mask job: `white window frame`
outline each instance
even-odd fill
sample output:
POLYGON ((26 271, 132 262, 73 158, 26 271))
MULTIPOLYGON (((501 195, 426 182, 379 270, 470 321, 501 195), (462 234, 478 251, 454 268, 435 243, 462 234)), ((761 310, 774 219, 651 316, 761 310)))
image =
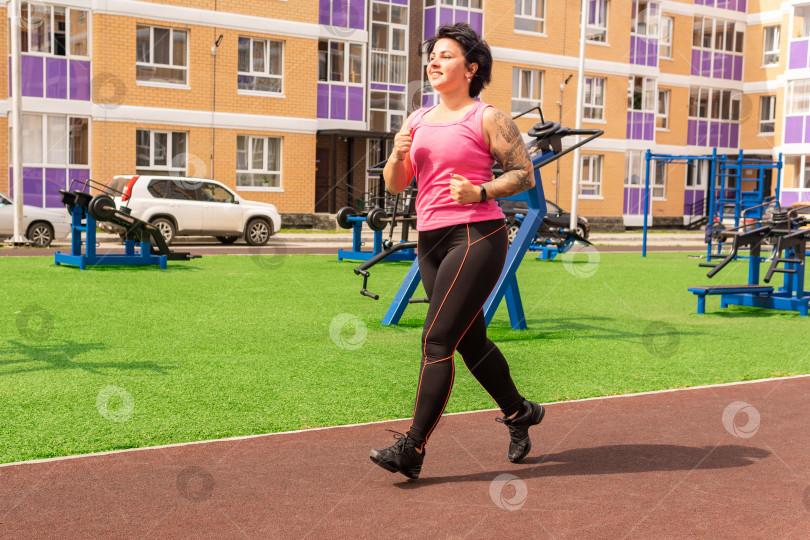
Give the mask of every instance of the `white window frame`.
POLYGON ((604 107, 605 100, 607 79, 604 77, 584 76, 583 103, 583 120, 591 122, 605 122, 604 107), (595 84, 597 80, 601 80, 601 105, 595 102, 596 93, 595 89, 597 85, 595 84))
POLYGON ((186 176, 188 163, 188 151, 190 139, 188 132, 163 130, 136 129, 136 174, 156 174, 156 171, 167 171, 166 175, 173 176, 186 176), (149 166, 137 166, 137 132, 141 131, 149 133, 149 166), (166 141, 166 147, 169 154, 166 158, 166 165, 158 164, 155 163, 155 134, 164 134, 167 136, 166 141), (185 147, 186 152, 172 156, 173 140, 176 134, 184 134, 186 138, 185 147), (182 166, 175 165, 176 162, 182 160, 182 166))
POLYGON ((660 3, 654 0, 632 0, 632 4, 636 4, 636 16, 632 18, 632 10, 631 13, 631 34, 642 37, 650 37, 659 38, 659 19, 661 15, 661 7, 660 3), (641 12, 640 5, 645 4, 646 9, 645 22, 641 22, 641 18, 639 16, 641 12), (654 4, 656 13, 651 16, 649 12, 654 4), (641 27, 642 23, 644 26, 643 30, 641 27))
POLYGON ((579 192, 578 197, 582 199, 603 199, 601 190, 602 182, 602 176, 604 161, 603 155, 599 154, 581 154, 581 166, 580 170, 584 176, 584 171, 588 170, 588 178, 581 176, 579 184, 579 192), (589 194, 583 194, 583 188, 591 187, 596 192, 589 194), (589 164, 586 166, 586 161, 589 164))
POLYGON ((776 95, 770 95, 766 96, 760 96, 759 134, 762 135, 773 136, 775 133, 776 105, 776 95), (771 126, 769 130, 763 128, 763 127, 771 126), (763 119, 764 113, 767 113, 767 117, 763 119))
POLYGON ((282 174, 283 168, 283 137, 247 135, 237 135, 237 153, 239 145, 238 140, 241 137, 246 138, 246 157, 247 169, 236 169, 236 191, 262 191, 283 192, 282 174), (257 175, 277 175, 277 185, 269 186, 261 186, 240 184, 240 174, 245 175, 251 175, 253 183, 257 175), (263 145, 264 168, 258 169, 252 167, 253 162, 252 158, 253 144, 253 140, 261 140, 263 145), (278 169, 269 169, 269 140, 278 140, 278 169))
POLYGON ((636 76, 630 75, 628 83, 628 110, 640 112, 655 113, 657 102, 657 83, 656 79, 651 77, 636 76), (642 79, 641 93, 642 97, 641 109, 634 108, 635 82, 636 77, 642 79), (652 84, 652 89, 649 88, 652 84))
POLYGON ((810 35, 810 4, 806 4, 794 6, 791 13, 792 39, 796 40, 807 39, 810 35), (806 12, 802 16, 802 26, 796 24, 798 18, 797 14, 801 11, 806 12))
POLYGON ((644 158, 643 154, 641 150, 627 150, 625 161, 625 170, 624 187, 629 188, 638 188, 644 186, 644 173, 642 165, 644 158), (637 173, 638 183, 633 183, 632 180, 634 173, 637 173))
POLYGON ((763 28, 763 66, 769 66, 778 65, 780 53, 779 46, 780 43, 781 25, 774 25, 772 26, 767 26, 763 28))
MULTIPOLYGON (((136 51, 136 85, 189 89, 189 66, 190 44, 190 32, 184 29, 155 25, 139 24, 135 28, 141 27, 149 28, 149 62, 138 61, 136 51), (170 30, 169 40, 170 46, 168 55, 171 63, 174 61, 174 33, 185 33, 185 65, 165 64, 154 63, 154 29, 170 30), (184 82, 180 83, 175 83, 150 79, 137 79, 137 67, 150 68, 165 68, 182 71, 184 75, 184 82)), ((137 36, 136 38, 136 49, 137 47, 137 36)))
POLYGON ((796 80, 788 82, 787 89, 788 100, 787 115, 805 115, 810 114, 810 80, 796 80))
POLYGON ((546 0, 515 0, 515 7, 513 27, 513 31, 517 33, 523 33, 533 35, 537 35, 546 36, 546 21, 547 5, 546 0), (519 21, 531 22, 535 27, 539 24, 541 31, 521 29, 517 28, 519 21), (542 6, 542 15, 538 15, 538 6, 542 6))
MULTIPOLYGON (((538 106, 542 109, 542 98, 544 78, 544 72, 540 70, 527 68, 513 67, 512 87, 511 96, 511 112, 513 115, 525 112, 528 109, 538 106), (524 79, 523 74, 529 72, 531 81, 529 91, 524 93, 523 83, 524 79), (515 78, 517 78, 517 87, 514 85, 515 78), (527 93, 530 97, 521 97, 527 93)), ((539 117, 538 113, 531 113, 524 116, 527 117, 539 117)))
POLYGON ((692 48, 696 49, 719 52, 743 56, 745 48, 746 27, 744 23, 709 17, 699 17, 694 17, 692 48), (699 36, 699 43, 695 44, 696 34, 694 30, 699 20, 702 27, 699 36), (732 25, 733 29, 733 34, 729 43, 729 36, 726 32, 727 25, 732 25), (710 41, 708 47, 703 43, 708 35, 710 41), (719 36, 721 41, 721 46, 717 48, 717 42, 719 36), (711 30, 707 33, 707 25, 711 26, 711 30), (738 51, 738 42, 743 50, 738 51))
POLYGON ((278 40, 266 39, 247 36, 239 36, 237 42, 244 39, 249 40, 249 46, 248 71, 240 71, 237 63, 237 93, 276 97, 283 97, 284 87, 284 80, 285 42, 278 40), (245 76, 278 80, 281 88, 277 91, 269 91, 239 88, 238 76, 245 76), (265 45, 264 59, 265 71, 253 71, 254 59, 254 42, 263 42, 265 45), (276 74, 270 72, 270 50, 271 44, 279 44, 281 51, 280 73, 276 74))
POLYGON ((369 82, 387 85, 404 86, 406 91, 399 92, 389 89, 385 90, 371 89, 369 85, 368 108, 368 124, 371 129, 373 115, 375 124, 384 113, 384 125, 382 131, 399 130, 407 117, 408 103, 406 103, 408 82, 408 66, 407 53, 409 46, 409 28, 407 24, 392 22, 391 13, 391 7, 397 7, 405 10, 405 21, 409 20, 411 6, 372 1, 370 6, 369 37, 369 60, 368 78, 369 82), (385 30, 387 49, 372 49, 372 36, 375 26, 385 30), (372 107, 371 98, 372 91, 376 94, 385 93, 385 108, 372 107), (384 19, 379 18, 375 19, 373 9, 376 4, 387 7, 387 14, 384 19), (400 32, 403 37, 402 49, 393 49, 394 37, 395 32, 400 32), (397 81, 393 80, 395 73, 400 73, 401 79, 397 81), (395 61, 402 68, 398 71, 394 69, 395 61), (379 65, 380 73, 374 72, 379 65))
POLYGON ((653 161, 650 168, 650 197, 652 201, 665 201, 666 199, 667 163, 662 161, 653 161), (661 167, 663 174, 659 174, 659 167, 661 167))
MULTIPOLYGON (((70 114, 63 115, 57 114, 40 114, 27 112, 22 114, 24 127, 26 119, 39 118, 40 152, 40 161, 22 160, 23 167, 29 167, 36 168, 41 167, 79 169, 90 169, 91 150, 90 146, 92 139, 91 129, 92 125, 90 117, 70 114), (70 140, 70 121, 75 118, 86 120, 88 124, 88 140, 86 141, 88 149, 88 163, 71 163, 70 140), (55 118, 63 119, 65 123, 64 140, 66 146, 63 150, 65 158, 60 161, 53 161, 49 158, 52 153, 50 141, 50 122, 55 118)), ((12 150, 11 138, 12 126, 9 126, 9 154, 12 150)), ((26 134, 22 129, 24 148, 26 147, 26 134)), ((9 163, 11 163, 11 156, 9 155, 9 163)))
POLYGON ((659 88, 657 92, 656 119, 656 131, 670 131, 669 126, 669 119, 670 107, 671 93, 670 89, 663 89, 659 88), (659 119, 662 119, 662 124, 659 128, 659 119), (661 111, 662 107, 662 103, 664 104, 663 108, 663 112, 661 111))
POLYGON ((667 15, 661 15, 660 20, 660 35, 658 51, 659 59, 666 59, 671 60, 672 58, 673 38, 674 30, 674 18, 667 15), (665 34, 669 38, 665 40, 665 34), (668 53, 664 54, 665 49, 668 53))
POLYGON ((21 38, 25 39, 25 43, 21 42, 21 48, 26 49, 21 52, 26 55, 59 58, 90 59, 92 54, 91 50, 92 36, 91 22, 92 22, 91 12, 87 10, 65 6, 55 6, 32 2, 27 2, 20 6, 22 19, 20 31, 22 35, 24 29, 36 29, 47 16, 49 23, 49 51, 32 51, 32 45, 33 31, 26 31, 21 38), (71 22, 71 13, 75 11, 85 12, 87 19, 87 34, 85 38, 88 53, 84 55, 72 54, 71 49, 71 37, 72 33, 71 22), (55 22, 54 7, 59 7, 65 9, 65 55, 55 54, 55 22), (24 11, 28 7, 28 16, 26 17, 24 11), (36 16, 31 17, 32 9, 36 16), (47 11, 47 15, 43 12, 47 11))
POLYGON ((588 3, 589 15, 585 21, 590 21, 590 9, 592 2, 599 10, 599 16, 603 20, 602 24, 596 23, 592 24, 586 23, 586 41, 590 43, 608 44, 608 38, 609 14, 610 8, 609 4, 610 0, 590 0, 588 3))

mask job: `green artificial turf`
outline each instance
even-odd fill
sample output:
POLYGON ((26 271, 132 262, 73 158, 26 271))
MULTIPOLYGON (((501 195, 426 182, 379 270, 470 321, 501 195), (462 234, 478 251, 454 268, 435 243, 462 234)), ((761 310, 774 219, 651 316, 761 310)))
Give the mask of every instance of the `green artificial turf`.
MULTIPOLYGON (((379 324, 410 263, 384 263, 372 268, 369 289, 382 297, 376 302, 358 293, 363 281, 351 271, 357 263, 336 261, 336 256, 279 255, 209 256, 186 262, 169 262, 169 269, 113 267, 87 269, 53 265, 53 258, 0 258, 2 301, 0 357, 0 462, 406 417, 411 415, 418 373, 421 325, 427 305, 411 304, 399 326, 383 327, 379 324)), ((517 273, 529 330, 512 331, 503 305, 488 332, 506 355, 519 390, 531 399, 543 402, 806 373, 810 372, 807 337, 810 320, 796 313, 736 307, 720 310, 718 297, 707 297, 707 314, 696 315, 696 298, 685 289, 696 285, 747 282, 747 262, 733 263, 712 280, 684 253, 623 254, 602 253, 598 262, 581 254, 568 261, 538 261, 528 255, 517 273)), ((494 404, 457 358, 455 386, 447 412, 494 408, 494 404)))

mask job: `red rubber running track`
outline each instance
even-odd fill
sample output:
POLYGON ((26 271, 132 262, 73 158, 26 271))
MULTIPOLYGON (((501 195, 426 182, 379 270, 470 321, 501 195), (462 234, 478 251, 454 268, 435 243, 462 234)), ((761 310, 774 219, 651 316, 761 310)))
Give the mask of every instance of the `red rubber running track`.
POLYGON ((738 538, 808 538, 810 524, 810 376, 550 404, 543 424, 531 430, 534 448, 523 464, 506 461, 507 433, 491 411, 445 416, 431 440, 420 480, 413 482, 371 464, 368 449, 394 443, 386 428, 406 430, 409 420, 243 438, 0 466, 0 535, 4 538, 346 538, 411 537, 436 538, 664 538, 687 537, 738 538))

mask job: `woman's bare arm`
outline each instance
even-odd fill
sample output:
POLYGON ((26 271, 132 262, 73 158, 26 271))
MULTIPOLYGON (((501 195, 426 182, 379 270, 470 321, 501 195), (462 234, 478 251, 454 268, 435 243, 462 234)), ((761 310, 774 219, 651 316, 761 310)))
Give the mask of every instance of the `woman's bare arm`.
POLYGON ((393 194, 397 194, 406 189, 413 179, 413 168, 410 159, 410 147, 412 142, 411 135, 411 129, 407 127, 413 115, 413 112, 403 125, 402 130, 395 135, 393 150, 384 168, 383 175, 387 190, 393 194))
POLYGON ((487 194, 487 199, 503 198, 517 194, 533 187, 535 183, 532 163, 517 125, 510 117, 498 110, 490 107, 484 113, 483 122, 484 134, 490 148, 490 152, 493 157, 501 166, 504 172, 501 176, 483 185, 487 194))

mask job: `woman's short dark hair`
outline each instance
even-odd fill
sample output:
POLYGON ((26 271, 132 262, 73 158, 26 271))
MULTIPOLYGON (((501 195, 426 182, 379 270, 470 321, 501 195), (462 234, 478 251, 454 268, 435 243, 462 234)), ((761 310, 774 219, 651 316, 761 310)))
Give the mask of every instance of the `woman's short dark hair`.
POLYGON ((473 77, 469 87, 469 97, 476 97, 491 80, 491 73, 493 60, 489 46, 480 35, 471 28, 469 24, 462 22, 451 25, 444 25, 439 28, 435 36, 425 41, 422 46, 429 57, 438 39, 448 38, 457 42, 462 47, 467 64, 476 63, 478 68, 473 77))

